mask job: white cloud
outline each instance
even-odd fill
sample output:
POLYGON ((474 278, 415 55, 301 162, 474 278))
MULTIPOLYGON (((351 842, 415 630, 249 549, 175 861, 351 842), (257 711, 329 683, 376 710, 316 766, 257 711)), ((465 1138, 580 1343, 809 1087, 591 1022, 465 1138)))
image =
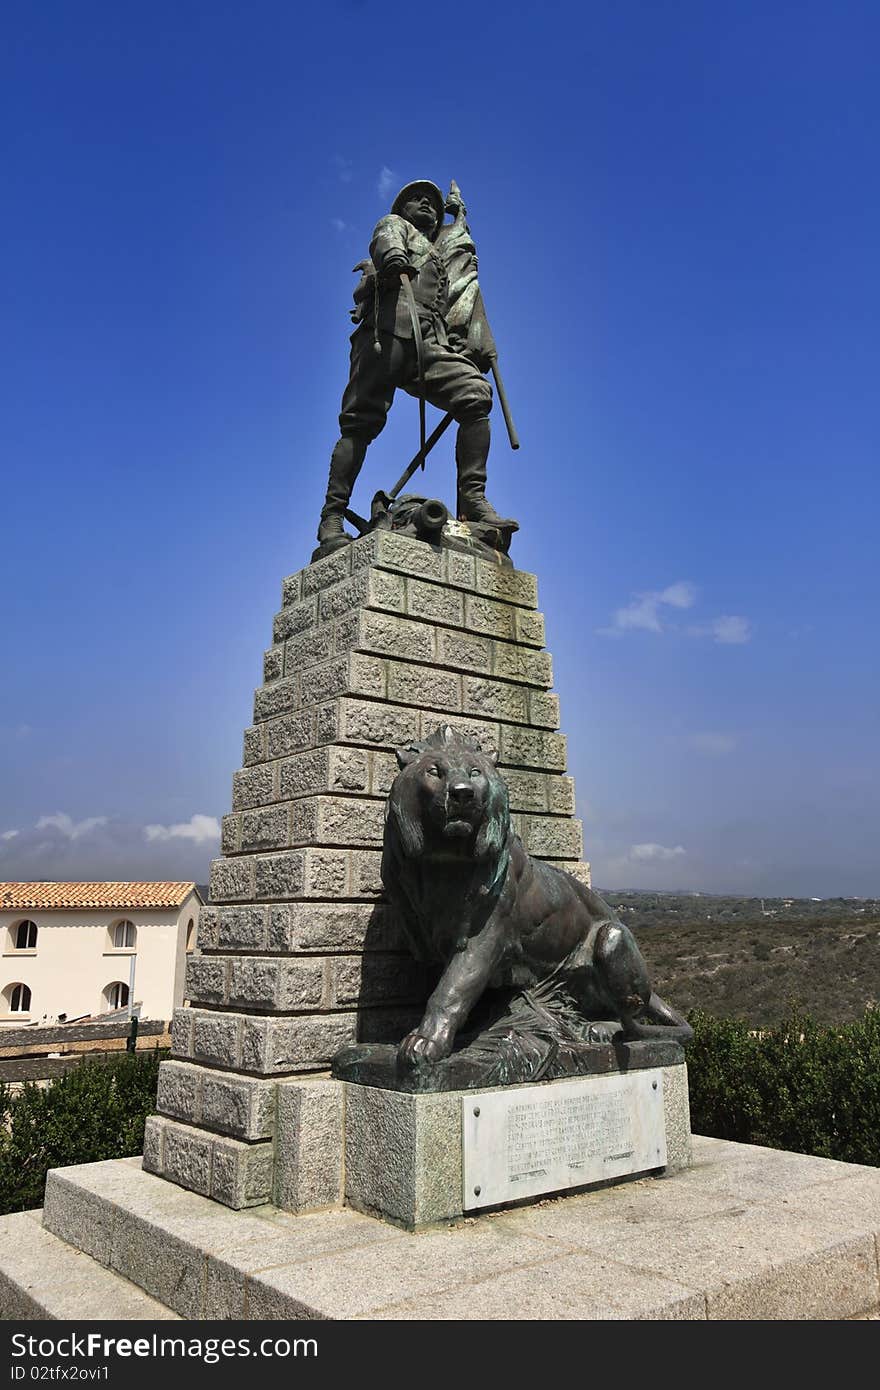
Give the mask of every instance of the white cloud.
POLYGON ((377 184, 377 191, 379 198, 386 200, 394 189, 397 181, 397 176, 394 171, 384 165, 379 174, 377 184))
POLYGON ((68 814, 63 812, 53 814, 40 817, 36 824, 36 830, 53 828, 59 831, 61 835, 70 840, 77 840, 94 830, 107 824, 107 817, 103 816, 88 818, 75 823, 68 814))
POLYGON ((16 837, 19 833, 18 829, 13 829, 0 834, 0 840, 8 841, 16 837))
POLYGON ((189 822, 170 825, 152 824, 144 827, 144 833, 148 841, 165 841, 173 839, 190 840, 197 844, 203 844, 220 839, 221 829, 218 818, 197 813, 192 816, 189 822))
POLYGON ((330 219, 332 227, 339 233, 343 232, 347 225, 343 219, 336 217, 330 219))
POLYGON ((685 848, 681 845, 671 848, 655 843, 644 843, 631 846, 628 852, 629 859, 641 862, 647 861, 662 862, 673 860, 686 854, 685 848))
POLYGON ((696 637, 708 637, 720 644, 745 644, 751 640, 752 628, 750 620, 742 616, 730 615, 716 618, 706 623, 688 628, 688 635, 696 637))
POLYGON ((688 609, 696 602, 697 589, 691 582, 682 580, 674 583, 659 591, 649 591, 637 594, 629 605, 615 611, 611 628, 600 629, 600 635, 619 635, 628 630, 641 630, 662 633, 664 629, 661 619, 661 608, 688 609))
POLYGON ((699 752, 712 756, 723 756, 733 751, 736 746, 736 741, 730 734, 707 732, 690 735, 685 741, 688 746, 699 752))

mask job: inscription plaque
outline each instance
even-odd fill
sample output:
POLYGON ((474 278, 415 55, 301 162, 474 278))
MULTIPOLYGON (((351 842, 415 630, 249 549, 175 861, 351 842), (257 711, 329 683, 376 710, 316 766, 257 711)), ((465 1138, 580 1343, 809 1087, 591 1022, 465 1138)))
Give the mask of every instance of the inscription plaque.
POLYGON ((463 1208, 469 1211, 666 1166, 666 1147, 662 1071, 650 1069, 633 1073, 584 1077, 468 1095, 462 1100, 463 1172, 463 1208))

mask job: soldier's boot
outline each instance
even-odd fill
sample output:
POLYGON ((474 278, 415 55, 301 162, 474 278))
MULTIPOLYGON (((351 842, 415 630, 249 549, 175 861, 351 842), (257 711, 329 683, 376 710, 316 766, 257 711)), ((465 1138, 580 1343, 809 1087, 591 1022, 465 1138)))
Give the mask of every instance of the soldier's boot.
POLYGON ((488 416, 459 424, 456 446, 456 458, 458 477, 458 519, 495 527, 512 532, 519 529, 518 522, 510 518, 501 518, 486 497, 485 490, 487 475, 486 466, 490 441, 490 427, 488 416))
POLYGON ((342 435, 334 448, 331 458, 328 486, 317 535, 320 554, 327 554, 349 543, 353 538, 344 531, 343 514, 348 505, 355 482, 365 458, 367 447, 366 441, 350 435, 342 435))

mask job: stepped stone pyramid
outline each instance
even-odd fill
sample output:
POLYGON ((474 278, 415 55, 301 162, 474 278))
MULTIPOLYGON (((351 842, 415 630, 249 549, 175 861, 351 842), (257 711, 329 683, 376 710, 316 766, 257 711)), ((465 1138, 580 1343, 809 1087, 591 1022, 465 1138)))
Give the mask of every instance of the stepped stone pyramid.
POLYGON ((339 1176, 321 1162, 322 1147, 342 1125, 340 1086, 320 1077, 339 1048, 356 1041, 398 1041, 418 1020, 429 988, 383 898, 380 871, 385 800, 397 768, 393 749, 450 722, 496 753, 509 788, 513 823, 529 851, 589 881, 560 721, 534 576, 476 556, 387 532, 374 532, 286 579, 251 726, 244 734, 244 767, 234 775, 232 811, 223 821, 222 856, 212 866, 210 904, 202 911, 198 947, 187 968, 187 1006, 174 1013, 172 1061, 161 1064, 157 1114, 146 1125, 144 1168, 236 1209, 269 1201, 293 1211, 340 1201, 339 1176))

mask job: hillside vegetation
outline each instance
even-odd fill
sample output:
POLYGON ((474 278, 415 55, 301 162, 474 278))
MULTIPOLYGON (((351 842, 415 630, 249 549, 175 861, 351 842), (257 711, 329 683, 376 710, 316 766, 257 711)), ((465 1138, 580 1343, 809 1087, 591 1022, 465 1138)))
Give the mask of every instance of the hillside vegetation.
POLYGON ((658 992, 684 1013, 696 1008, 719 1018, 745 1018, 752 1027, 765 1027, 787 1020, 794 1005, 822 1024, 845 1024, 861 1019, 867 1006, 880 1002, 880 901, 849 899, 814 900, 768 899, 758 899, 599 890, 635 932, 658 992))

